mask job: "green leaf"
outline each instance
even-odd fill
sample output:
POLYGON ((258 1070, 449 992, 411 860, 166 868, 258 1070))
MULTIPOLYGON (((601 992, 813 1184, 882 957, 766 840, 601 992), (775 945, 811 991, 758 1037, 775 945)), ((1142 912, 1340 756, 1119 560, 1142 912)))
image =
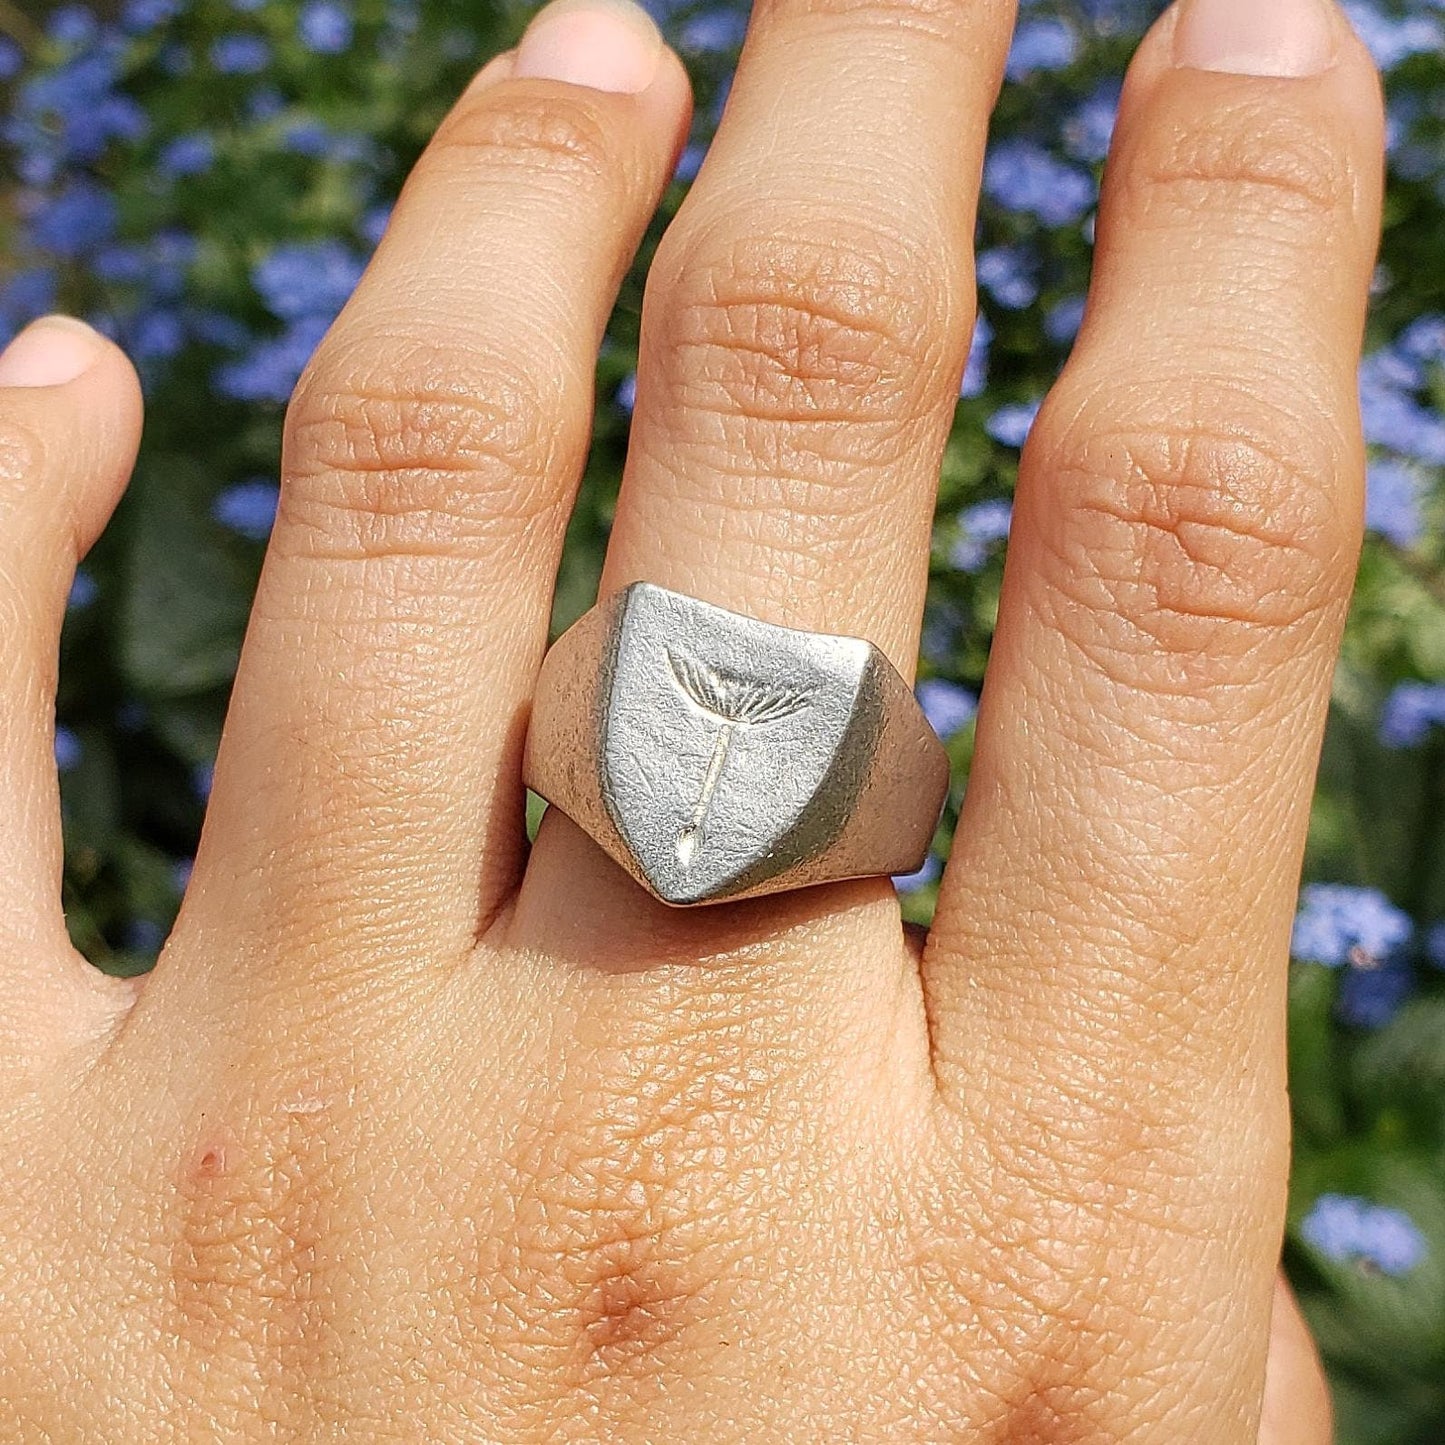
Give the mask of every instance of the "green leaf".
POLYGON ((1319 1287, 1308 1291, 1311 1318, 1318 1321, 1320 1345, 1337 1363, 1382 1382, 1404 1382, 1413 1377, 1445 1381, 1445 1174, 1437 1160, 1382 1152, 1364 1141, 1354 1140, 1326 1153, 1298 1155, 1292 1183, 1288 1230, 1292 1248, 1307 1261, 1319 1287), (1404 1275, 1390 1277, 1357 1261, 1332 1259, 1314 1250, 1300 1235, 1300 1223, 1320 1195, 1328 1192, 1356 1195, 1405 1210, 1426 1238, 1428 1249, 1421 1263, 1404 1275))
POLYGON ((131 545, 127 563, 122 604, 121 661, 129 681, 143 693, 163 697, 195 693, 227 684, 234 674, 254 580, 237 545, 209 515, 215 486, 200 467, 170 456, 142 470, 126 508, 131 545))
POLYGON ((1412 1000, 1385 1028, 1364 1038, 1355 1053, 1351 1070, 1357 1096, 1378 1111, 1389 1110, 1417 1123, 1415 1138, 1445 1148, 1445 997, 1434 994, 1412 1000))
POLYGON ((81 727, 76 730, 81 746, 79 761, 61 780, 61 795, 67 849, 73 863, 86 873, 97 871, 104 856, 109 853, 121 825, 121 796, 119 778, 110 739, 96 727, 81 727))
POLYGON ((1288 1023, 1288 1049, 1291 1102, 1297 1136, 1329 1141, 1341 1136, 1345 1128, 1341 1072, 1337 1058, 1339 1043, 1332 1015, 1338 982, 1333 971, 1315 964, 1298 964, 1291 966, 1288 1023))

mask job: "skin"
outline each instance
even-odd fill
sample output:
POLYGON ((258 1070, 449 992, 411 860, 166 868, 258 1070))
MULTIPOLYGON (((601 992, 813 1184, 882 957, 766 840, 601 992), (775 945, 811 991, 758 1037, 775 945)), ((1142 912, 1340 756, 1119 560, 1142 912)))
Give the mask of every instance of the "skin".
MULTIPOLYGON (((25 1442, 376 1441, 1324 1442, 1330 1414, 1313 1348, 1277 1273, 1288 1159, 1283 967, 1316 753, 1359 538, 1362 464, 1352 380, 1378 221, 1381 123, 1374 72, 1342 21, 1327 72, 1286 81, 1177 68, 1168 14, 1131 68, 1100 221, 1095 283, 1083 335, 1030 440, 966 810, 931 937, 910 939, 886 879, 682 914, 652 903, 555 811, 527 856, 519 759, 565 521, 585 452, 593 359, 613 294, 686 131, 688 86, 671 54, 636 96, 516 75, 510 54, 484 70, 422 160, 367 278, 303 379, 289 417, 282 508, 258 593, 190 894, 154 975, 138 985, 101 979, 70 949, 59 904, 61 845, 51 738, 57 644, 70 576, 122 490, 141 422, 134 375, 106 342, 76 381, 0 394, 0 969, 0 1439, 25 1442)), ((871 637, 910 673, 922 614, 933 491, 974 311, 969 243, 987 120, 1014 18, 1004 0, 761 0, 719 140, 655 263, 648 293, 635 429, 603 590, 643 577, 779 623, 871 637)))

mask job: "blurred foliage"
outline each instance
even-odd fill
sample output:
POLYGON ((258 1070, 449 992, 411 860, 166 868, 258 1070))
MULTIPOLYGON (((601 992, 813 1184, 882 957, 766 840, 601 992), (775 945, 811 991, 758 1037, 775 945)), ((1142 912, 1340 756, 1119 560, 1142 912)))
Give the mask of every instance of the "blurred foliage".
MULTIPOLYGON (((0 0, 0 84, 8 95, 3 136, 15 177, 0 205, 0 331, 55 305, 89 316, 132 350, 146 380, 150 422, 135 483, 77 581, 63 641, 57 741, 66 825, 65 899, 74 939, 102 968, 128 974, 148 967, 177 907, 199 831, 217 741, 274 498, 284 399, 302 363, 358 274, 404 176, 450 101, 483 58, 515 42, 527 13, 496 0, 130 0, 101 17, 73 5, 30 14, 0 0)), ((1368 541, 1341 664, 1311 837, 1307 877, 1340 888, 1305 895, 1293 965, 1291 1057, 1297 1153, 1286 1258, 1332 1369, 1345 1445, 1430 1445, 1445 1440, 1445 951, 1445 267, 1445 13, 1441 0, 1350 0, 1346 7, 1388 74, 1392 145, 1386 228, 1361 388, 1372 451, 1368 541)), ((1088 274, 1097 182, 1126 61, 1157 6, 1141 0, 1026 0, 995 128, 978 229, 982 319, 942 469, 922 692, 953 753, 959 780, 938 840, 945 856, 970 758, 972 705, 991 642, 1019 444, 1076 331, 1088 274)), ((699 99, 694 139, 620 298, 598 368, 598 424, 557 590, 559 628, 591 603, 627 442, 644 273, 658 234, 684 194, 719 114, 744 19, 739 4, 659 4, 655 7, 694 75, 699 99)), ((937 867, 901 884, 910 917, 928 919, 937 867)))

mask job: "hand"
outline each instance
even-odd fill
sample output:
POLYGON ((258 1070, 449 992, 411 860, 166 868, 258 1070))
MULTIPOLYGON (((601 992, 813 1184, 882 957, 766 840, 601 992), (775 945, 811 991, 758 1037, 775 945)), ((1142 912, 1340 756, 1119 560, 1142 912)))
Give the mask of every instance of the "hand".
MULTIPOLYGON (((116 502, 139 431, 138 389, 121 355, 76 324, 39 323, 0 362, 0 817, 0 1145, 0 1437, 7 1441, 1252 1442, 1263 1426, 1271 1445, 1324 1441, 1329 1411, 1302 1323, 1275 1286, 1288 1151, 1283 1051, 1285 956, 1316 751, 1358 541, 1362 463, 1353 378, 1380 203, 1381 107, 1366 55, 1326 0, 1185 0, 1148 38, 1129 75, 1098 231, 1096 284, 1078 347, 1030 439, 968 800, 931 938, 910 941, 886 879, 683 913, 652 903, 556 811, 527 857, 519 760, 565 522, 585 453, 594 357, 615 288, 670 172, 690 106, 684 72, 644 19, 619 3, 552 9, 464 95, 412 179, 373 267, 305 377, 290 413, 282 509, 260 586, 190 894, 156 972, 139 986, 101 978, 71 951, 59 905, 60 833, 50 739, 57 640, 71 569, 116 502)), ((870 637, 911 672, 922 614, 935 483, 974 308, 969 246, 987 121, 1011 30, 1006 0, 761 0, 721 133, 651 272, 635 429, 603 590, 643 577, 775 622, 870 637)))

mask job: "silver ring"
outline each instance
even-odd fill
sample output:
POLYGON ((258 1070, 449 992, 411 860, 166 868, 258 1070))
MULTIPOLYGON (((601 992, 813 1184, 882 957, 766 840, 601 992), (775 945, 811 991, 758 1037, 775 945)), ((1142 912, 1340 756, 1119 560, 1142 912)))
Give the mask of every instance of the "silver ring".
POLYGON ((665 904, 687 906, 753 897, 830 881, 917 871, 926 858, 949 786, 949 759, 905 681, 873 643, 770 625, 650 584, 637 582, 595 607, 554 643, 542 666, 526 747, 527 786, 568 815, 641 884, 665 904))

